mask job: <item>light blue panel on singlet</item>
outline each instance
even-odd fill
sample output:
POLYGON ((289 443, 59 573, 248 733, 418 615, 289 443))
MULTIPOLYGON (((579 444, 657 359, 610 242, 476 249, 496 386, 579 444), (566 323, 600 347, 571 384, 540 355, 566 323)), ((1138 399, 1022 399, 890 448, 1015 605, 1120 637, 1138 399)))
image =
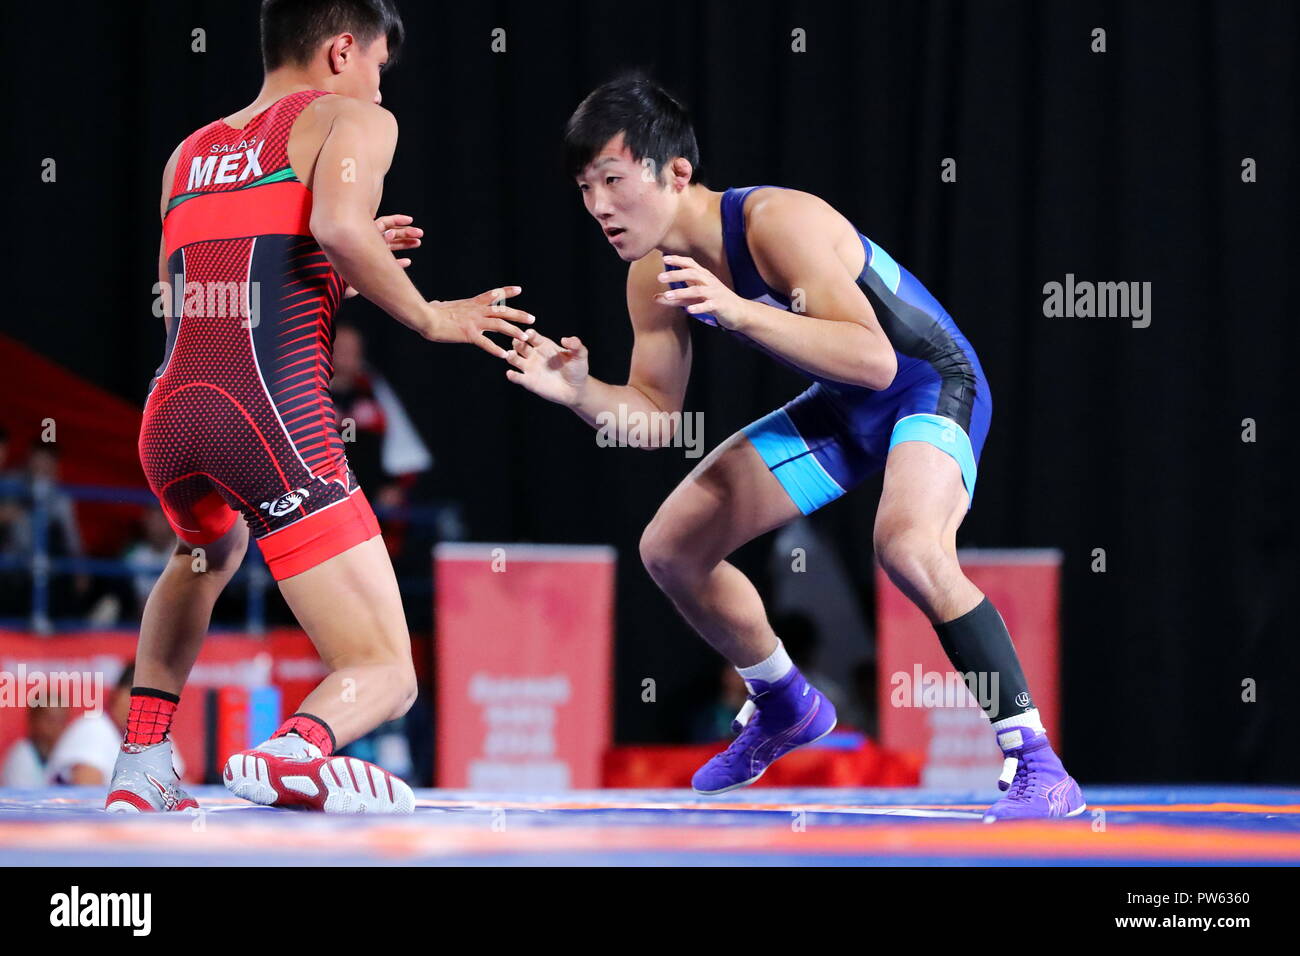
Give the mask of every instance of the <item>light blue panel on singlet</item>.
POLYGON ((869 246, 871 256, 869 265, 880 277, 885 286, 892 292, 897 292, 901 276, 900 266, 884 249, 865 236, 861 236, 869 246))
POLYGON ((748 426, 743 430, 767 466, 782 485, 803 514, 808 515, 844 494, 844 489, 826 471, 784 409, 778 409, 748 426))
POLYGON ((975 456, 970 438, 960 425, 946 417, 925 413, 914 413, 899 419, 893 427, 889 445, 891 449, 900 442, 919 441, 929 444, 952 457, 959 466, 970 503, 973 503, 973 496, 978 470, 975 456))

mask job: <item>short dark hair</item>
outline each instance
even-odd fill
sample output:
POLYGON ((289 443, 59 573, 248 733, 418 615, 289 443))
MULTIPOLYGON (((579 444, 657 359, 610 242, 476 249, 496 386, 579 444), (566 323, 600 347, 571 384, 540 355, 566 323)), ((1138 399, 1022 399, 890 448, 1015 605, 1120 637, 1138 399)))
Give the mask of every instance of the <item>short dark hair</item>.
POLYGON ((320 44, 328 38, 344 33, 351 33, 366 48, 380 36, 387 36, 390 63, 395 58, 404 38, 404 28, 400 16, 391 0, 263 0, 261 10, 261 42, 264 69, 270 71, 287 64, 307 66, 320 44))
POLYGON ((565 166, 567 174, 576 177, 592 161, 607 142, 621 132, 634 160, 652 159, 656 175, 671 159, 681 156, 692 164, 691 182, 700 182, 702 170, 697 142, 688 111, 681 102, 644 74, 634 72, 622 75, 599 86, 584 99, 569 119, 564 134, 565 166))

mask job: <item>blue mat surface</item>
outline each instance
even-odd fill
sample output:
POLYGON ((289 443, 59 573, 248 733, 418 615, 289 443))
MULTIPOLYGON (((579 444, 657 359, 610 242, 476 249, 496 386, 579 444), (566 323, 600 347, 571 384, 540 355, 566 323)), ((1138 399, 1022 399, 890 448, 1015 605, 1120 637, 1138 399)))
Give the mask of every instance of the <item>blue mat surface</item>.
POLYGON ((80 787, 33 791, 0 790, 0 865, 496 865, 968 865, 972 864, 1161 865, 1300 865, 1300 790, 1237 786, 1087 787, 1088 811, 1071 820, 984 825, 980 815, 994 796, 918 790, 750 789, 705 799, 687 791, 600 790, 548 795, 419 790, 416 814, 405 817, 332 817, 251 806, 215 786, 191 788, 203 808, 189 813, 130 816, 102 812, 103 792, 80 787))

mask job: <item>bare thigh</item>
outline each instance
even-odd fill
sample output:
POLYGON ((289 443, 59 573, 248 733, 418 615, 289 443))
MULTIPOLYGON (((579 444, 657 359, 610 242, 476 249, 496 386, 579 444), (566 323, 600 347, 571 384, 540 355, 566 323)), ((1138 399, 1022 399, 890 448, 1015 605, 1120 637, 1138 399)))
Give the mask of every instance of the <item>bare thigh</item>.
POLYGON ((376 536, 351 548, 304 572, 279 582, 280 590, 299 623, 309 636, 325 664, 332 670, 361 663, 384 663, 411 660, 410 640, 397 582, 388 553, 381 537, 376 536))
POLYGON ((710 569, 747 542, 800 516, 799 510, 744 433, 737 432, 712 451, 668 496, 647 528, 642 551, 674 555, 695 567, 710 569))
POLYGON ((957 462, 948 454, 925 442, 911 441, 898 444, 890 451, 885 470, 884 485, 875 523, 874 540, 877 557, 893 582, 934 622, 949 621, 972 609, 983 596, 964 575, 957 560, 956 533, 967 512, 969 498, 957 462))
POLYGON ((889 452, 884 473, 884 481, 876 521, 877 530, 905 528, 916 529, 932 535, 955 552, 955 534, 967 513, 969 498, 964 485, 960 467, 951 456, 925 441, 907 441, 894 446, 889 452))

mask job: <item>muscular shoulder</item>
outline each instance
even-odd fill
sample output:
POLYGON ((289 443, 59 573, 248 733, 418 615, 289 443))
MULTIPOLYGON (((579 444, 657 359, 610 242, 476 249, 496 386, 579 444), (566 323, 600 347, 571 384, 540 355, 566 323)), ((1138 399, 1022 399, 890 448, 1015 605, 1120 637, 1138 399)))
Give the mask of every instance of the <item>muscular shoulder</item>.
POLYGON ((746 236, 750 251, 763 278, 775 287, 785 286, 795 274, 804 274, 813 264, 843 260, 849 269, 860 267, 860 263, 849 265, 860 245, 856 228, 827 202, 812 194, 796 190, 765 189, 757 191, 748 198, 745 206, 746 236))
POLYGON ((842 233, 853 228, 846 218, 821 198, 798 189, 759 189, 747 197, 744 210, 746 233, 752 244, 755 239, 763 242, 788 241, 793 233, 802 236, 825 236, 832 240, 838 239, 842 233))
POLYGON ((387 133, 395 138, 397 131, 397 122, 393 113, 379 105, 354 98, 340 95, 328 95, 316 98, 304 111, 314 120, 328 126, 340 120, 356 124, 374 133, 387 133))
POLYGON ((358 161, 361 156, 366 157, 366 166, 381 177, 389 168, 397 141, 397 123, 392 113, 376 104, 338 95, 326 95, 313 100, 303 111, 296 122, 289 146, 290 161, 300 177, 315 193, 319 185, 316 181, 316 168, 324 149, 331 149, 333 158, 348 157, 358 161))

